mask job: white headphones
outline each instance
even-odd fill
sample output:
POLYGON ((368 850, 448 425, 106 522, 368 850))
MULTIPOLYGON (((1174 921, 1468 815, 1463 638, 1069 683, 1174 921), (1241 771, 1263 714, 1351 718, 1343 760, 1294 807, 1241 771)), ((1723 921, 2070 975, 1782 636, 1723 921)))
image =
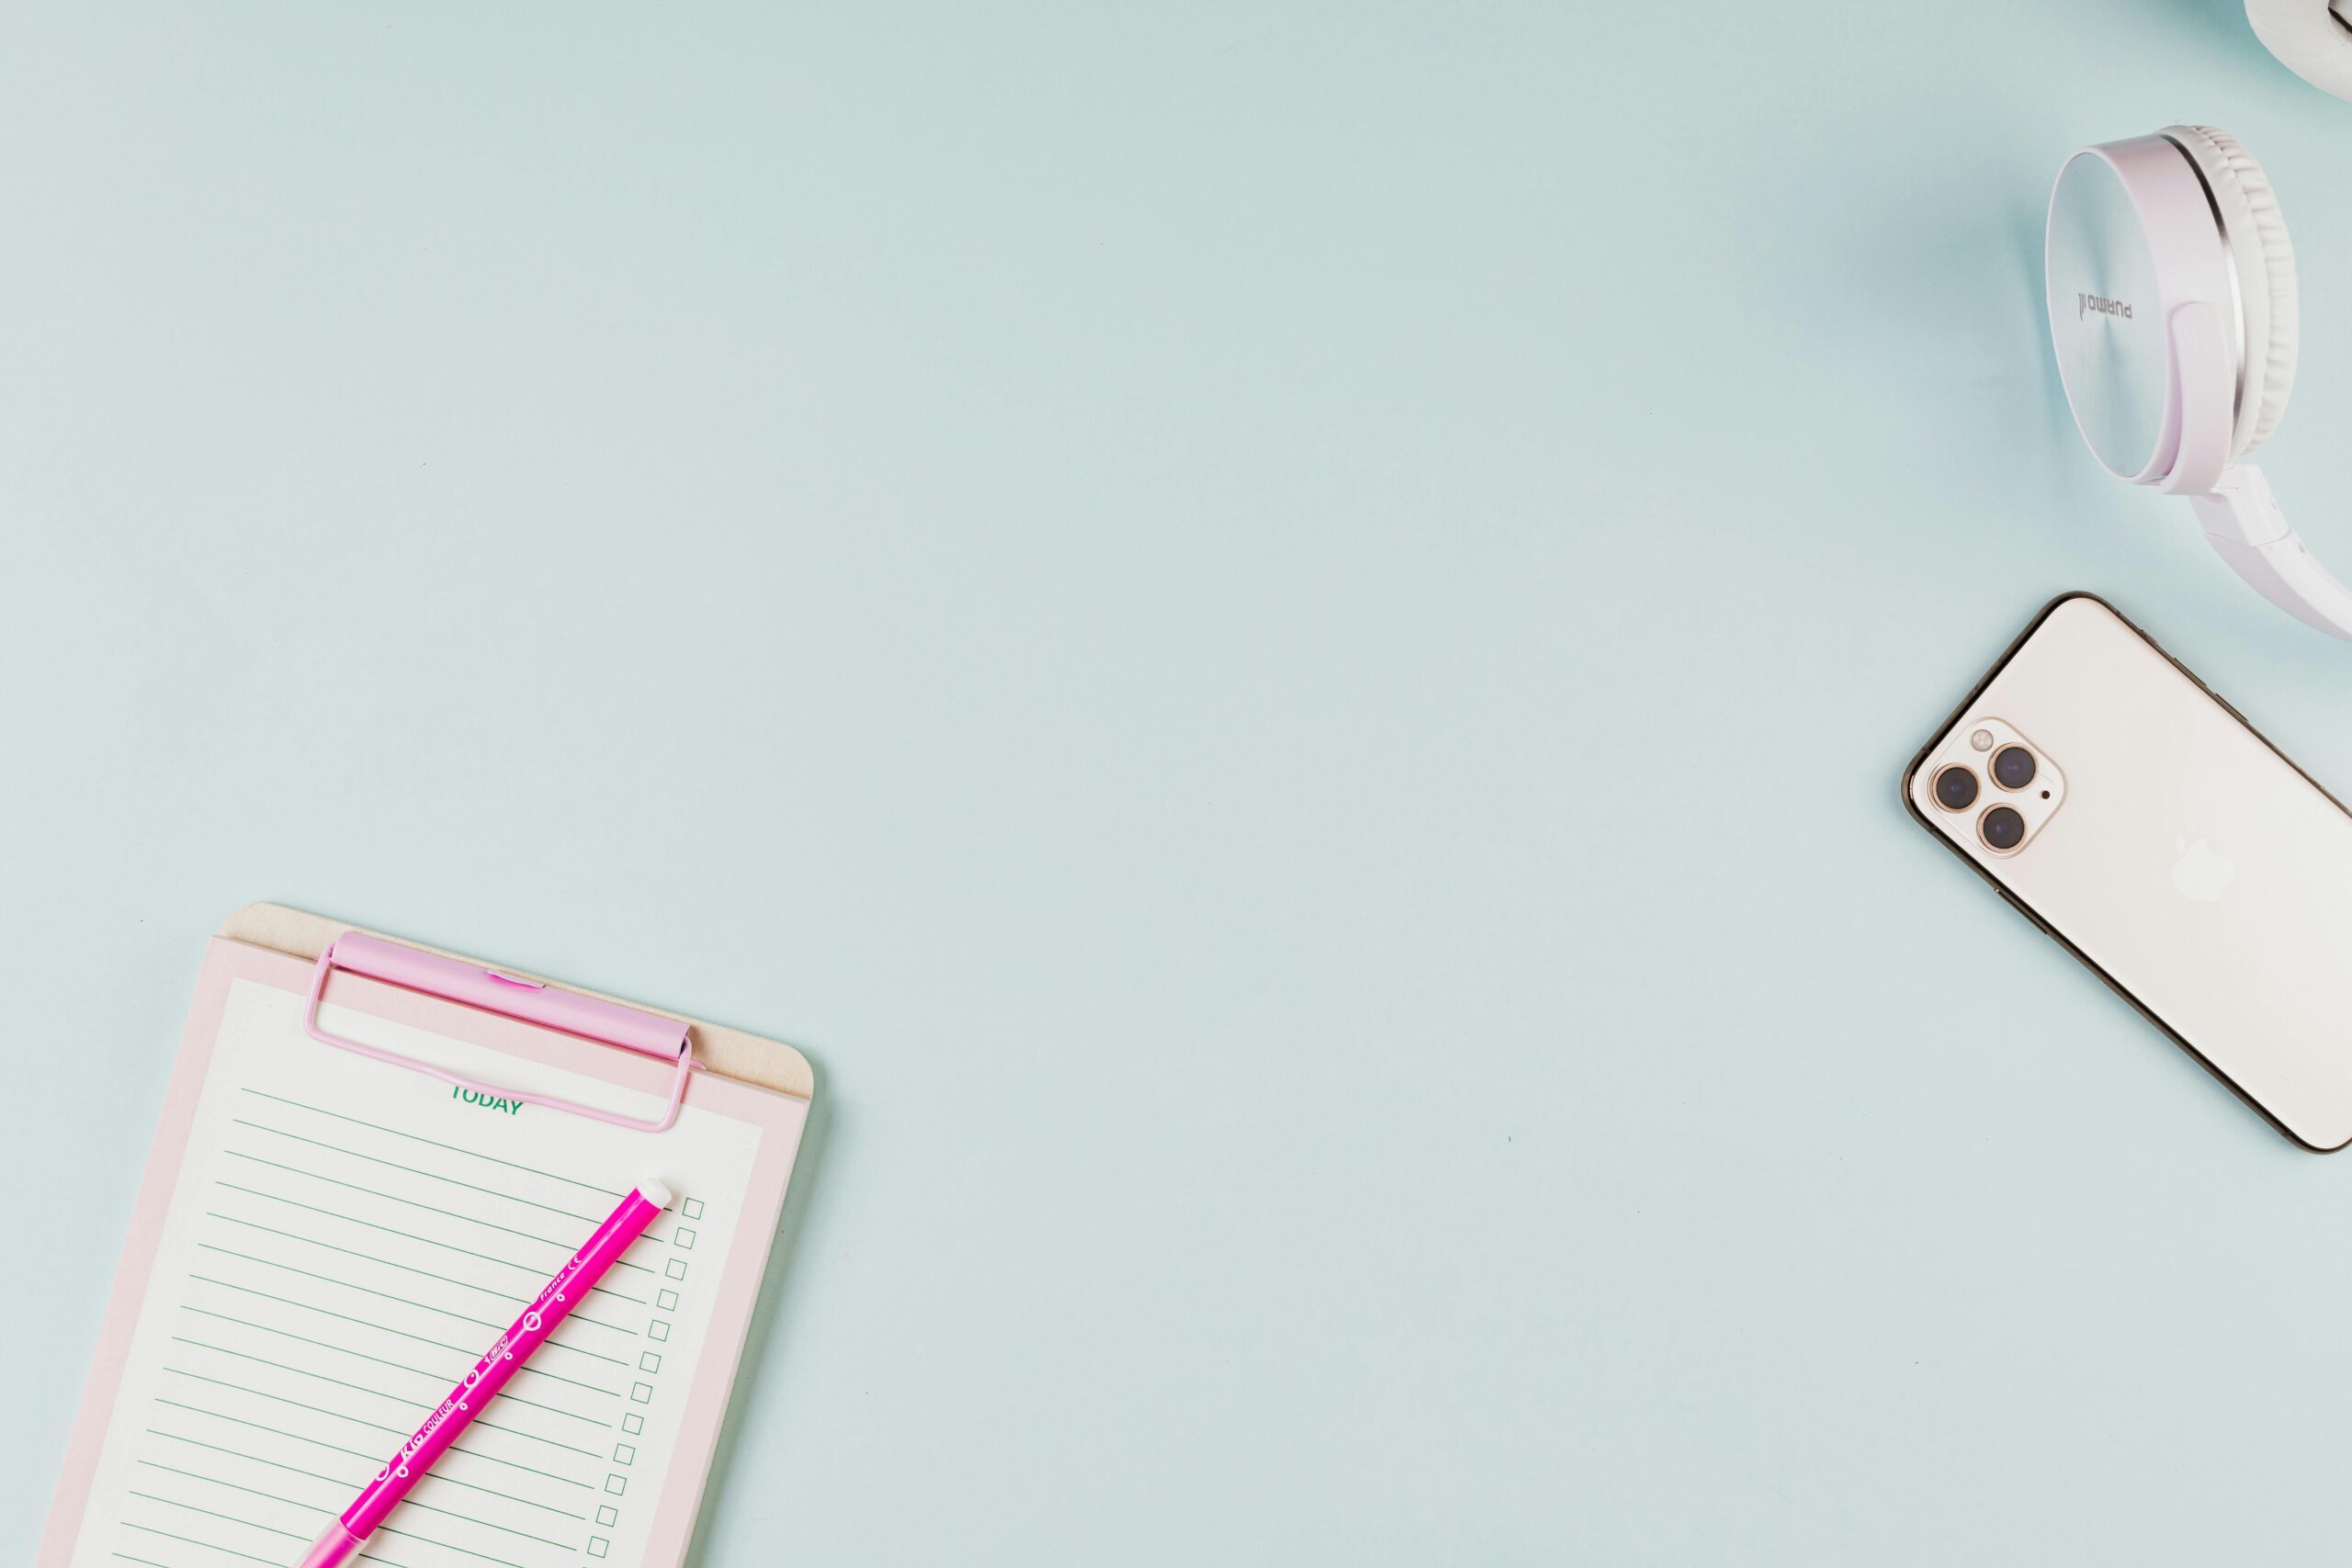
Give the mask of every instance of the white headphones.
POLYGON ((2188 497, 2206 536, 2224 560, 2264 596, 2316 628, 2352 641, 2352 593, 2315 559, 2286 523, 2258 469, 2236 462, 2271 435, 2287 404, 2296 365, 2297 293, 2291 245, 2273 192, 2257 164, 2233 138, 2211 128, 2174 125, 2158 133, 2081 149, 2063 167, 2050 201, 2045 259, 2049 315, 2059 369, 2079 430, 2099 461, 2118 477, 2188 497))
POLYGON ((2338 97, 2352 98, 2352 0, 2245 0, 2245 10, 2256 34, 2272 54, 2307 82, 2338 97))

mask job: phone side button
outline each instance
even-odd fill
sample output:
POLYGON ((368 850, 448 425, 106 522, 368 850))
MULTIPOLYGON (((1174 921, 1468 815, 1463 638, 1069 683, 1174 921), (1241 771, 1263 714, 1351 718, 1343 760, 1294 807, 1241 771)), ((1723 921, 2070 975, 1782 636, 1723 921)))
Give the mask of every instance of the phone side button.
POLYGON ((2233 705, 2177 659, 2166 655, 2176 668, 2211 699, 2243 724, 2252 728, 2250 722, 2233 705))

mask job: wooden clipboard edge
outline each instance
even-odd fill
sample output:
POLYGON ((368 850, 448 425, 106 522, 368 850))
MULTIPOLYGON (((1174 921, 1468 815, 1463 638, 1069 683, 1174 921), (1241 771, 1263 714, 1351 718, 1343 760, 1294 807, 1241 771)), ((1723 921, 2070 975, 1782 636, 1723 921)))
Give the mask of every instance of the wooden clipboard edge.
POLYGON ((814 1100, 814 1073, 805 1055, 787 1044, 629 999, 578 987, 500 962, 496 964, 388 933, 269 902, 254 902, 234 911, 220 925, 218 936, 314 962, 329 942, 345 931, 356 931, 560 988, 679 1020, 690 1026, 697 1060, 711 1072, 806 1100, 814 1100))

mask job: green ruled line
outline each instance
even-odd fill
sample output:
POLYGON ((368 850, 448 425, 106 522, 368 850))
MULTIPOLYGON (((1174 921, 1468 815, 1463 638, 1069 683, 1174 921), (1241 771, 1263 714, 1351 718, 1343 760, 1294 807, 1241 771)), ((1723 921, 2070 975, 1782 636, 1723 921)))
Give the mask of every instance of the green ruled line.
MULTIPOLYGON (((537 1278, 540 1271, 533 1267, 372 1222, 226 1180, 216 1181, 220 1187, 469 1257, 519 1269, 537 1278)), ((532 1299, 429 1271, 393 1260, 264 1225, 215 1211, 208 1211, 213 1217, 351 1256, 376 1261, 385 1266, 468 1288, 519 1304, 526 1304, 532 1299)), ((626 1294, 600 1284, 591 1287, 591 1293, 605 1295, 632 1304, 646 1305, 648 1300, 626 1294)))
POLYGON ((483 1417, 477 1417, 472 1425, 480 1427, 506 1432, 601 1461, 605 1457, 602 1451, 584 1449, 515 1428, 503 1427, 483 1417))
POLYGON ((125 1528, 184 1542, 247 1560, 266 1564, 271 1568, 284 1568, 279 1559, 260 1557, 198 1539, 177 1535, 171 1532, 125 1520, 121 1522, 125 1528))
MULTIPOLYGON (((223 1256, 241 1259, 399 1303, 414 1307, 486 1328, 496 1330, 502 1325, 492 1320, 482 1320, 457 1311, 361 1285, 338 1276, 331 1276, 254 1255, 244 1253, 207 1242, 198 1242, 199 1249, 213 1251, 223 1256)), ((595 1352, 555 1337, 551 1335, 543 1342, 547 1347, 568 1351, 626 1368, 629 1364, 626 1359, 595 1352)), ((619 1332, 634 1337, 634 1331, 588 1317, 575 1312, 567 1315, 565 1322, 578 1322, 619 1332)), ((368 1254, 354 1252, 350 1249, 334 1248, 372 1261, 390 1262, 368 1254)), ((528 1304, 528 1298, 509 1298, 528 1304)), ((266 1230, 270 1227, 255 1226, 252 1228, 266 1230)), ((232 1289, 246 1289, 240 1286, 229 1286, 232 1289)), ((305 1240, 309 1238, 294 1237, 291 1239, 305 1240)), ((438 1276, 426 1275, 431 1278, 442 1278, 438 1276)), ((587 1388, 594 1385, 582 1384, 587 1388)))
MULTIPOLYGON (((632 1364, 624 1359, 589 1350, 580 1347, 557 1340, 551 1336, 543 1341, 545 1347, 564 1350, 626 1368, 632 1364)), ((575 1313, 568 1316, 566 1321, 579 1321, 575 1313)), ((596 1326, 610 1326, 599 1323, 596 1326)), ((526 1367, 525 1371, 533 1370, 526 1367)))
MULTIPOLYGON (((308 1478, 321 1480, 345 1491, 355 1490, 364 1484, 365 1478, 349 1480, 315 1472, 220 1445, 207 1443, 177 1434, 153 1427, 145 1429, 150 1434, 308 1478)), ((435 1471, 424 1478, 429 1483, 459 1487, 556 1515, 560 1517, 585 1523, 589 1516, 464 1480, 435 1471)), ((586 1490, 594 1490, 592 1485, 519 1463, 452 1445, 450 1450, 539 1475, 586 1490)), ((178 1408, 193 1410, 198 1414, 214 1416, 222 1420, 233 1421, 280 1436, 364 1459, 368 1457, 358 1451, 343 1449, 296 1434, 185 1405, 178 1408)), ((172 1469, 142 1458, 137 1462, 161 1469, 172 1469)), ((192 1475, 196 1472, 175 1472, 192 1475)), ((170 1404, 176 1402, 160 1401, 170 1404)), ((222 1481, 223 1485, 233 1485, 222 1481)))
POLYGON ((604 1194, 616 1201, 626 1196, 626 1192, 605 1188, 598 1185, 484 1154, 477 1150, 446 1143, 321 1108, 248 1087, 243 1092, 293 1107, 389 1134, 395 1136, 481 1159, 604 1194))
POLYGON ((190 1274, 189 1279, 278 1303, 340 1321, 379 1331, 423 1344, 465 1355, 469 1353, 468 1347, 392 1328, 360 1316, 334 1312, 314 1304, 210 1277, 190 1274))
MULTIPOLYGON (((307 1436, 176 1401, 159 1398, 156 1403, 185 1410, 199 1416, 252 1428, 338 1453, 373 1462, 381 1458, 381 1454, 352 1450, 307 1436)), ((175 1441, 242 1458, 251 1459, 259 1463, 321 1479, 334 1481, 336 1484, 356 1487, 361 1483, 342 1481, 256 1456, 157 1428, 146 1428, 149 1433, 175 1441)), ((449 1451, 463 1454, 508 1468, 521 1471, 582 1490, 595 1491, 594 1485, 567 1476, 483 1451, 453 1444, 449 1451)), ((220 1386, 306 1409, 332 1415, 335 1413, 251 1390, 243 1389, 239 1385, 222 1383, 220 1386)), ((602 1454, 591 1450, 571 1450, 569 1445, 564 1445, 515 1430, 513 1435, 530 1438, 601 1460, 602 1454)), ((494 1495, 508 1495, 470 1483, 452 1482, 455 1483, 491 1493, 494 1495)), ((401 1428, 385 1427, 380 1429, 401 1436, 406 1435, 401 1428)), ((549 1506, 534 1504, 535 1506, 548 1507, 551 1511, 564 1514, 564 1510, 553 1508, 549 1506)), ((571 1518, 582 1516, 565 1514, 571 1518)), ((218 1380, 202 1379, 206 1382, 218 1382, 218 1380)), ((373 1427, 374 1423, 357 1423, 373 1427)), ((514 1497, 514 1501, 527 1501, 514 1497)), ((165 1371, 177 1371, 166 1367, 165 1371)), ((194 1374, 181 1373, 187 1377, 194 1374)))
POLYGON ((431 1538, 387 1526, 378 1526, 381 1533, 395 1535, 491 1562, 501 1564, 503 1568, 524 1568, 524 1565, 431 1538))
MULTIPOLYGON (((409 1300, 406 1295, 394 1295, 389 1291, 371 1291, 366 1286, 356 1286, 346 1279, 336 1279, 334 1274, 312 1274, 310 1269, 299 1269, 288 1262, 277 1262, 269 1258, 257 1258, 252 1253, 239 1253, 222 1246, 215 1246, 209 1241, 198 1241, 197 1247, 209 1253, 221 1253, 222 1258, 243 1258, 243 1262, 255 1262, 274 1269, 285 1269, 286 1274, 301 1274, 302 1279, 314 1279, 333 1286, 343 1286, 347 1291, 360 1291, 361 1295, 379 1295, 390 1303, 399 1303, 404 1307, 423 1307, 427 1312, 440 1312, 441 1316, 452 1316, 462 1324, 477 1324, 484 1328, 494 1328, 500 1325, 478 1316, 470 1316, 417 1300, 409 1300)), ((616 1366, 628 1366, 628 1361, 619 1357, 609 1357, 596 1349, 582 1349, 579 1346, 560 1340, 552 1333, 542 1342, 549 1349, 568 1349, 576 1357, 587 1357, 594 1361, 611 1361, 616 1366)), ((592 1382, 581 1382, 575 1378, 555 1378, 555 1373, 538 1373, 538 1368, 526 1366, 519 1369, 529 1373, 537 1373, 543 1378, 554 1378, 560 1382, 573 1382, 598 1394, 605 1391, 592 1382)), ((397 1328, 384 1328, 382 1324, 374 1324, 374 1328, 382 1328, 384 1333, 400 1333, 397 1328)), ((229 1283, 221 1279, 207 1279, 207 1283, 229 1283)), ((247 1286, 227 1286, 232 1291, 247 1291, 247 1286)), ((308 1307, 308 1303, 286 1303, 296 1307, 308 1307)), ((280 1295, 270 1295, 269 1300, 288 1300, 280 1295)), ((311 1312, 324 1312, 324 1307, 311 1307, 311 1312)), ((200 1274, 190 1274, 189 1279, 206 1279, 200 1274)), ((441 1340, 425 1340, 425 1345, 436 1345, 441 1340)), ((597 1328, 609 1328, 609 1324, 597 1324, 597 1328)), ((252 1291, 253 1295, 265 1295, 259 1291, 252 1291)), ((398 1361, 391 1361, 385 1366, 398 1366, 398 1361)))
POLYGON ((594 1225, 601 1223, 601 1216, 583 1214, 520 1197, 499 1189, 480 1186, 421 1168, 408 1166, 248 1120, 232 1117, 232 1122, 391 1168, 430 1179, 594 1225))
POLYGON ((356 1284, 351 1281, 200 1241, 198 1247, 357 1292, 495 1330, 502 1325, 492 1320, 483 1320, 435 1305, 356 1284))
POLYGON ((424 1269, 374 1254, 343 1247, 243 1219, 216 1211, 207 1211, 208 1215, 238 1225, 290 1239, 416 1275, 488 1294, 516 1304, 528 1304, 532 1297, 501 1291, 424 1269))
POLYGON ((486 1254, 433 1238, 408 1232, 220 1179, 219 1186, 385 1233, 521 1270, 536 1279, 545 1280, 548 1270, 491 1254, 486 1254))
POLYGON ((404 1500, 403 1506, 442 1516, 569 1551, 578 1551, 578 1546, 534 1535, 512 1527, 462 1514, 419 1501, 412 1495, 404 1500))
POLYGON ((327 1342, 307 1337, 286 1330, 182 1303, 183 1309, 192 1314, 246 1327, 284 1338, 424 1376, 437 1382, 449 1382, 448 1378, 434 1372, 327 1342))
POLYGON ((384 1398, 421 1411, 429 1410, 430 1406, 420 1402, 308 1371, 300 1368, 177 1336, 172 1336, 175 1341, 309 1377, 342 1387, 384 1398))
MULTIPOLYGON (((524 1398, 506 1392, 497 1394, 497 1399, 561 1416, 579 1422, 609 1429, 613 1423, 524 1398)), ((518 1372, 532 1371, 527 1367, 518 1369, 518 1372)))
MULTIPOLYGON (((334 1507, 307 1503, 198 1472, 187 1471, 141 1457, 135 1463, 203 1483, 296 1507, 311 1513, 333 1516, 334 1507)), ((485 1529, 569 1551, 578 1550, 577 1545, 533 1534, 527 1531, 421 1501, 412 1495, 405 1499, 406 1506, 412 1508, 436 1514, 485 1529)), ((301 1540, 301 1536, 274 1529, 237 1516, 220 1514, 173 1499, 132 1490, 130 1495, 221 1518, 247 1524, 252 1528, 270 1530, 274 1533, 288 1534, 291 1539, 301 1540)), ((585 1516, 564 1514, 560 1510, 552 1510, 566 1517, 585 1521, 585 1516)), ((317 1476, 316 1478, 334 1483, 334 1477, 317 1476)), ((447 1477, 433 1476, 431 1480, 447 1481, 447 1477)), ((315 1475, 315 1472, 292 1471, 296 1473, 315 1475)), ((492 1493, 490 1495, 504 1496, 509 1495, 492 1493)), ((526 1500, 509 1498, 518 1502, 526 1500)))
MULTIPOLYGON (((525 1364, 517 1368, 517 1375, 527 1373, 616 1398, 619 1398, 619 1391, 605 1390, 596 1385, 525 1364)), ((610 1357, 598 1356, 594 1358, 626 1367, 629 1364, 610 1357)), ((577 1351, 584 1355, 594 1355, 590 1352, 577 1351)), ((571 1347, 557 1347, 562 1348, 574 1348, 571 1347)))
MULTIPOLYGON (((293 1473, 324 1481, 347 1490, 355 1489, 364 1484, 364 1480, 346 1481, 319 1472, 311 1472, 220 1445, 208 1443, 158 1428, 146 1428, 147 1433, 229 1456, 242 1459, 293 1473)), ((259 1430, 274 1432, 280 1436, 330 1449, 334 1451, 366 1458, 356 1451, 338 1448, 302 1438, 296 1434, 261 1426, 256 1423, 239 1423, 256 1427, 259 1430)), ((195 1412, 201 1415, 218 1415, 198 1409, 195 1412)), ((233 1417, 220 1416, 222 1420, 237 1420, 233 1417)), ((182 1404, 182 1409, 196 1409, 182 1404)))
MULTIPOLYGON (((570 1486, 595 1492, 594 1483, 582 1482, 572 1478, 453 1443, 449 1451, 468 1455, 544 1477, 570 1486)), ((601 1453, 590 1450, 570 1450, 601 1461, 603 1457, 601 1453)), ((571 1447, 545 1438, 534 1438, 552 1446, 568 1449, 571 1447)), ((485 1426, 491 1425, 478 1418, 473 1425, 485 1426)), ((519 1437, 536 1437, 531 1434, 514 1432, 519 1437)))
MULTIPOLYGON (((454 1385, 455 1376, 410 1367, 280 1329, 184 1304, 184 1310, 300 1343, 336 1351, 454 1385)), ((173 1337, 179 1342, 284 1370, 394 1401, 423 1411, 433 1407, 424 1402, 329 1377, 305 1369, 178 1336, 173 1337)), ((613 1422, 503 1392, 496 1397, 589 1425, 609 1429, 613 1422)), ((525 1365, 517 1369, 517 1375, 526 1372, 561 1382, 573 1382, 525 1365)))
POLYGON ((199 1507, 173 1499, 135 1490, 128 1490, 128 1495, 137 1497, 266 1532, 282 1536, 299 1542, 305 1542, 309 1539, 300 1534, 258 1524, 249 1519, 199 1507))
POLYGON ((523 1239, 555 1247, 567 1254, 576 1250, 577 1245, 486 1221, 466 1213, 385 1192, 365 1185, 346 1181, 307 1169, 232 1149, 222 1149, 225 1155, 390 1201, 452 1218, 523 1239))
MULTIPOLYGON (((569 1510, 455 1478, 436 1471, 428 1474, 426 1481, 462 1487, 547 1512, 584 1524, 588 1519, 588 1515, 573 1513, 569 1510)), ((450 1452, 468 1452, 452 1445, 450 1452)))
POLYGON ((315 1513, 334 1514, 338 1511, 332 1507, 305 1503, 203 1474, 178 1469, 141 1457, 135 1463, 277 1502, 315 1513))
MULTIPOLYGON (((164 1371, 277 1403, 332 1416, 345 1421, 397 1436, 406 1436, 409 1429, 365 1420, 327 1407, 322 1407, 188 1371, 183 1369, 166 1366, 164 1371)), ((217 1414, 198 1406, 180 1404, 179 1407, 194 1410, 201 1414, 217 1414)), ((337 1450, 363 1458, 372 1458, 376 1456, 359 1450, 337 1450)), ((175 1404, 179 1403, 158 1395, 158 1404, 175 1404)), ((220 1415, 219 1418, 252 1425, 236 1417, 220 1415)), ((322 1442, 319 1446, 335 1447, 322 1442)), ((306 1438, 305 1441, 319 1442, 306 1438)))

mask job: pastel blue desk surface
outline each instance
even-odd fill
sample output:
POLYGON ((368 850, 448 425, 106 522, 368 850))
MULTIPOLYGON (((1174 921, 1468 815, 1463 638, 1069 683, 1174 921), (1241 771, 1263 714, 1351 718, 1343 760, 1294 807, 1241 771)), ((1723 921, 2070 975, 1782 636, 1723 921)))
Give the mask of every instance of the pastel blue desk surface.
POLYGON ((211 6, 19 15, 0 62, 0 942, 8 1007, 11 1418, 0 1427, 0 1559, 30 1558, 207 933, 232 907, 273 897, 795 1040, 818 1064, 823 1106, 704 1525, 701 1562, 2201 1562, 2339 1549, 2352 1387, 2352 1163, 2297 1153, 1921 834, 1897 807, 1899 768, 2035 606, 2070 587, 2113 598, 2324 780, 2352 784, 2352 656, 2265 606, 2209 558, 2182 506, 2106 480, 2068 423, 2040 322, 2041 203, 2070 148, 2189 118, 2231 129, 2269 166, 2304 262, 2304 368, 2267 471, 2315 548, 2352 558, 2352 114, 2272 63, 2228 0, 2057 6, 858 6, 695 9, 211 6))

